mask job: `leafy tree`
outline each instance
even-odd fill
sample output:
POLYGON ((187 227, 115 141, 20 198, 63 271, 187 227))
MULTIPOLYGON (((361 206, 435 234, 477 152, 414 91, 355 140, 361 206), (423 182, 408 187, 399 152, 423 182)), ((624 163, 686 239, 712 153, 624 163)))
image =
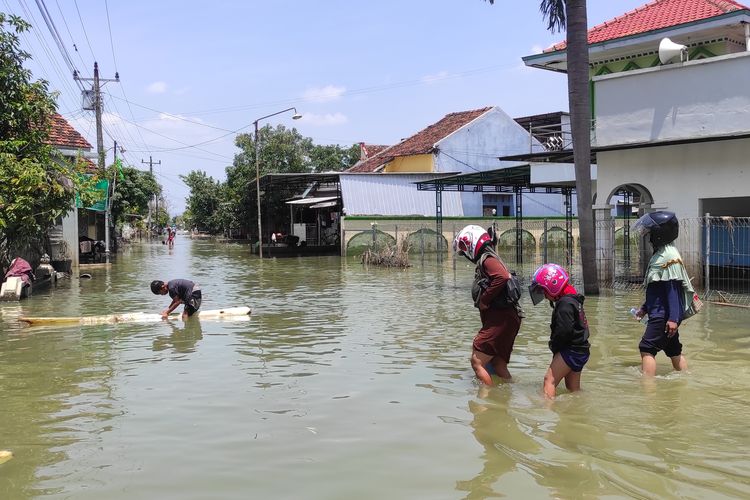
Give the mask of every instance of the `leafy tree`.
POLYGON ((311 171, 318 172, 323 172, 332 171, 337 172, 345 170, 354 165, 360 158, 360 147, 355 144, 348 148, 343 148, 336 144, 334 145, 314 145, 310 151, 308 160, 311 167, 311 171))
MULTIPOLYGON (((594 295, 599 293, 596 263, 595 231, 594 233, 592 186, 590 170, 590 157, 591 143, 590 130, 591 108, 589 88, 589 59, 587 29, 587 9, 585 0, 541 0, 540 9, 548 23, 548 29, 553 32, 566 30, 568 91, 573 147, 582 267, 583 272, 584 292, 588 295, 594 295)), ((487 0, 493 5, 495 0, 487 0)))
MULTIPOLYGON (((296 129, 288 129, 281 125, 274 127, 267 125, 259 129, 260 145, 259 167, 261 176, 270 173, 297 173, 335 171, 340 171, 350 167, 359 160, 359 148, 356 144, 346 149, 336 145, 314 145, 311 138, 301 136, 296 129)), ((256 166, 255 159, 256 147, 254 134, 239 134, 234 142, 241 151, 235 155, 233 165, 226 169, 227 179, 224 193, 225 211, 224 215, 230 228, 244 235, 256 233, 254 222, 257 218, 257 204, 254 186, 256 175, 256 166)))
POLYGON ((90 190, 84 189, 97 179, 84 180, 85 163, 81 159, 72 162, 64 159, 48 143, 52 115, 56 108, 45 81, 31 81, 32 75, 22 64, 31 56, 20 47, 19 35, 31 26, 19 17, 0 13, 0 180, 0 259, 4 265, 9 262, 12 252, 31 247, 38 248, 42 245, 46 231, 58 218, 73 208, 76 191, 80 191, 83 203, 91 202, 90 190))
POLYGON ((227 200, 223 199, 224 189, 221 182, 215 180, 202 171, 192 171, 188 174, 179 176, 190 189, 190 194, 187 200, 187 209, 183 216, 188 227, 215 234, 222 231, 227 219, 223 203, 227 200))
POLYGON ((155 193, 160 196, 162 189, 152 174, 129 166, 122 167, 122 176, 115 167, 111 166, 108 173, 110 179, 117 177, 114 193, 112 197, 112 216, 115 223, 121 223, 129 220, 129 215, 147 216, 149 209, 149 203, 155 193))

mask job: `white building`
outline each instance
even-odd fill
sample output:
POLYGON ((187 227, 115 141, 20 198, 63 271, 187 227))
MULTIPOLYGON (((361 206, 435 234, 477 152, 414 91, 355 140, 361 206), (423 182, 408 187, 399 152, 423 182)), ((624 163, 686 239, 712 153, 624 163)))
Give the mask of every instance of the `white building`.
MULTIPOLYGON (((695 218, 708 213, 715 215, 750 216, 750 54, 750 9, 732 0, 657 0, 588 30, 591 71, 592 112, 593 116, 592 146, 597 158, 597 179, 594 205, 597 221, 610 219, 616 193, 629 192, 642 212, 654 209, 667 209, 676 212, 680 219, 695 218), (665 64, 660 60, 659 46, 664 37, 685 47, 681 54, 679 50, 665 64)), ((539 54, 523 58, 527 65, 554 71, 566 72, 566 54, 564 41, 539 54)), ((600 251, 607 253, 612 246, 611 235, 598 234, 600 251)))

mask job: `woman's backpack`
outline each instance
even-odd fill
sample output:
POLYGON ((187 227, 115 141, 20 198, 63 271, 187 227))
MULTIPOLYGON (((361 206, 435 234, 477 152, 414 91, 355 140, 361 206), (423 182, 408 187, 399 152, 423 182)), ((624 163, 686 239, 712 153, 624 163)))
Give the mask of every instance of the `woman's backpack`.
MULTIPOLYGON (((500 257, 493 251, 488 250, 483 253, 478 262, 475 271, 475 278, 472 287, 472 297, 475 307, 479 308, 479 302, 482 294, 489 286, 491 279, 484 271, 483 266, 484 261, 491 256, 498 259, 505 269, 508 269, 500 257)), ((521 288, 520 283, 515 272, 509 270, 510 277, 506 283, 504 290, 494 299, 491 305, 497 308, 507 308, 516 306, 521 297, 521 288)))

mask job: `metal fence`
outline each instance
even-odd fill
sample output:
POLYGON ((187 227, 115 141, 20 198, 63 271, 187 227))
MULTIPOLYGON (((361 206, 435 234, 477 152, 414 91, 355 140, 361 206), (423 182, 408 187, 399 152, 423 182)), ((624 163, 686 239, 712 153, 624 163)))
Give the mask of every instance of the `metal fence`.
MULTIPOLYGON (((427 259, 434 258, 438 252, 442 258, 455 258, 450 250, 455 235, 468 224, 476 224, 486 228, 494 226, 498 239, 497 253, 525 281, 538 266, 546 262, 555 262, 567 267, 578 284, 581 277, 581 262, 578 223, 575 219, 569 227, 564 219, 524 219, 518 224, 514 218, 479 218, 475 219, 444 219, 441 234, 437 234, 434 220, 353 219, 344 221, 341 250, 348 255, 359 255, 367 246, 388 244, 407 239, 412 256, 427 259)), ((750 218, 722 217, 705 217, 680 220, 680 234, 675 243, 680 251, 686 268, 695 288, 701 291, 705 299, 735 305, 750 306, 750 218)), ((645 268, 651 253, 650 244, 645 244, 631 229, 636 219, 618 218, 595 222, 597 265, 600 283, 604 288, 627 289, 642 289, 645 268)))

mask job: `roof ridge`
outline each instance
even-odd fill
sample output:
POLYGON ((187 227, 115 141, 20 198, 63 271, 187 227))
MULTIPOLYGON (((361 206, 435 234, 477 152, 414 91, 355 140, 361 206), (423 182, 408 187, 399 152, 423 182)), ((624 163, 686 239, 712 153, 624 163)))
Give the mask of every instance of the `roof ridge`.
POLYGON ((478 108, 470 110, 461 111, 455 112, 453 112, 446 114, 444 118, 450 116, 460 115, 463 114, 479 112, 484 112, 488 111, 493 108, 495 107, 493 106, 488 106, 486 107, 478 108))

